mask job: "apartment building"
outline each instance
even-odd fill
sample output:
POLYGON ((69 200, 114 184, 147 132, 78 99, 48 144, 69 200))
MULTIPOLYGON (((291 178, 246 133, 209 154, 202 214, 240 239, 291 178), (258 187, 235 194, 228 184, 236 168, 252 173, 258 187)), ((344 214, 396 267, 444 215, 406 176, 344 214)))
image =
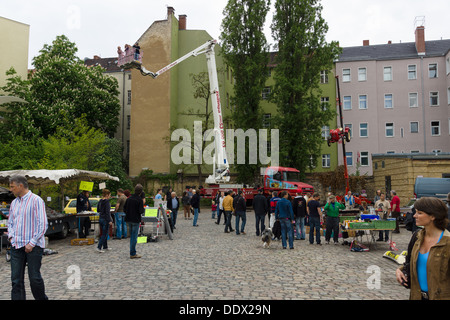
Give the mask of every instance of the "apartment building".
MULTIPOLYGON (((148 76, 144 76, 136 69, 132 70, 131 98, 132 102, 131 115, 129 172, 130 176, 138 176, 143 169, 149 169, 157 173, 176 173, 182 170, 184 174, 197 174, 198 170, 197 165, 193 164, 180 166, 171 161, 171 133, 174 128, 194 131, 194 121, 202 121, 201 117, 195 115, 205 109, 204 102, 194 97, 194 90, 192 82, 192 75, 198 75, 207 71, 206 55, 202 54, 184 61, 169 71, 162 74, 155 79, 148 76)), ((147 70, 156 71, 168 65, 213 38, 204 30, 187 30, 187 15, 179 15, 177 20, 174 7, 167 7, 167 15, 166 19, 154 21, 148 29, 137 40, 143 53, 143 64, 147 70)), ((229 116, 231 107, 228 98, 232 91, 232 77, 225 71, 226 67, 223 62, 223 58, 219 54, 221 48, 217 44, 215 47, 219 86, 223 116, 229 116)), ((203 174, 210 174, 213 170, 211 165, 202 164, 203 174)))
POLYGON ((0 53, 0 86, 6 85, 6 72, 13 66, 17 74, 23 78, 21 79, 26 79, 28 74, 28 59, 29 39, 30 25, 2 17, 0 17, 0 41, 2 49, 0 53))
MULTIPOLYGON (((371 154, 450 152, 450 40, 441 40, 425 41, 425 26, 418 26, 415 31, 415 42, 375 45, 370 45, 368 40, 364 41, 362 46, 344 48, 342 53, 335 65, 339 80, 344 122, 352 131, 352 141, 346 145, 346 156, 349 173, 356 173, 373 175, 371 154)), ((339 154, 338 159, 340 164, 343 164, 342 150, 338 150, 339 154)))

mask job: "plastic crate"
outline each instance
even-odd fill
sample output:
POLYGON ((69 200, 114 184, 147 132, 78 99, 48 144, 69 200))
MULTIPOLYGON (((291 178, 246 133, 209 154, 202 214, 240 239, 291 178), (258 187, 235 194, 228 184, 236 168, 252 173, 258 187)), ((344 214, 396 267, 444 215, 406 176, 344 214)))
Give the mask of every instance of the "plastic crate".
POLYGON ((395 229, 396 227, 396 221, 394 220, 376 220, 375 222, 374 220, 375 229, 385 230, 390 229, 395 229))
POLYGON ((350 229, 373 229, 374 227, 374 222, 353 222, 349 224, 350 229))

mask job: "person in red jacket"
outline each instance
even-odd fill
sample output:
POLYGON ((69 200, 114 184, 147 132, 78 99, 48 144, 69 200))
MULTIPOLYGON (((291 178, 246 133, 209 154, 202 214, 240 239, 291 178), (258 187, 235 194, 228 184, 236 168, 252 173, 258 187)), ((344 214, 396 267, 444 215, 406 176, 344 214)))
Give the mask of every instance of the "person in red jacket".
POLYGON ((391 204, 390 202, 391 208, 391 216, 396 219, 396 227, 393 233, 400 233, 399 228, 400 207, 400 200, 398 196, 396 194, 395 190, 391 190, 391 204))

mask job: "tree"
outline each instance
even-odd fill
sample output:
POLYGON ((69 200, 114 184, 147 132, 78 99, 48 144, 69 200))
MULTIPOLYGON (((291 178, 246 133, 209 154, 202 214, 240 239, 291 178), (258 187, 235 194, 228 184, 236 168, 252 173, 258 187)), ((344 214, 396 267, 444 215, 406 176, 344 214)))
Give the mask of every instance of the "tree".
POLYGON ((75 43, 70 42, 66 36, 57 36, 51 45, 45 44, 39 55, 33 59, 35 70, 29 75, 29 79, 20 79, 12 68, 6 75, 10 76, 2 90, 8 94, 20 97, 26 100, 28 104, 12 103, 8 105, 8 112, 2 114, 6 121, 0 125, 0 131, 6 139, 18 135, 28 139, 32 137, 42 137, 46 138, 56 132, 57 128, 74 129, 75 121, 85 114, 89 127, 98 128, 110 136, 114 134, 119 122, 118 118, 120 107, 118 97, 118 84, 115 78, 104 75, 101 67, 86 67, 76 55, 77 49, 75 43))
POLYGON ((278 114, 275 121, 280 131, 280 161, 282 165, 299 168, 303 178, 306 170, 314 165, 310 160, 318 157, 323 139, 321 135, 321 128, 336 115, 335 111, 323 108, 320 101, 321 91, 319 86, 320 78, 320 71, 332 69, 333 60, 338 56, 340 50, 336 42, 326 43, 325 38, 328 27, 325 21, 321 16, 322 7, 317 0, 277 0, 275 4, 275 11, 271 27, 273 37, 278 43, 278 50, 274 78, 275 82, 272 99, 277 105, 278 114))
MULTIPOLYGON (((225 17, 222 22, 222 31, 220 37, 222 41, 222 48, 225 61, 231 69, 235 81, 234 94, 231 98, 231 102, 235 106, 232 116, 235 128, 246 130, 251 128, 256 130, 262 127, 262 113, 260 105, 263 89, 268 76, 268 52, 269 48, 263 29, 270 2, 266 0, 229 0, 223 12, 225 17)), ((237 164, 238 180, 242 182, 250 182, 259 173, 258 165, 241 165, 237 164)), ((248 144, 245 152, 248 154, 248 144)))

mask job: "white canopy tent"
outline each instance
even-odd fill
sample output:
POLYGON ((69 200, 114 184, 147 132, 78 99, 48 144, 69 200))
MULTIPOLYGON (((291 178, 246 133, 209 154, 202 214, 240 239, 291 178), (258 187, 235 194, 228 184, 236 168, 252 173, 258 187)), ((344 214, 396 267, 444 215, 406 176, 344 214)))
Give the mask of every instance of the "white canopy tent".
POLYGON ((9 179, 13 176, 18 175, 22 175, 26 177, 29 184, 36 186, 46 186, 56 184, 60 184, 61 188, 62 202, 62 210, 64 210, 64 197, 63 186, 65 182, 80 181, 105 180, 110 180, 119 181, 119 178, 115 177, 103 172, 88 171, 84 170, 72 169, 50 170, 43 169, 41 170, 20 170, 0 171, 0 184, 9 184, 9 179))

